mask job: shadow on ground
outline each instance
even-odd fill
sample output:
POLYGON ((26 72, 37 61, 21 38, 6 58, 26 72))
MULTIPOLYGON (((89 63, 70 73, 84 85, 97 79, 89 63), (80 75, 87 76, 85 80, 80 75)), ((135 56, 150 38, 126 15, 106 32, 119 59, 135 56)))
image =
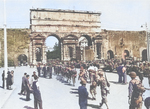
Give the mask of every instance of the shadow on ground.
POLYGON ((24 106, 25 109, 35 109, 33 108, 28 106, 24 106))
POLYGON ((99 105, 87 104, 87 106, 95 109, 101 109, 99 106, 99 105))

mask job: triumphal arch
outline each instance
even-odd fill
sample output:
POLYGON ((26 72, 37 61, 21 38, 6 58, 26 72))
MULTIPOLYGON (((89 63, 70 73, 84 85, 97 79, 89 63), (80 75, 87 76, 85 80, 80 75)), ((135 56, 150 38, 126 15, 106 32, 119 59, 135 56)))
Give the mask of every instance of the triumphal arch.
POLYGON ((46 58, 46 47, 45 42, 46 38, 50 36, 54 36, 59 40, 59 44, 61 48, 61 60, 62 60, 66 61, 71 59, 72 58, 79 60, 81 60, 81 55, 86 58, 83 60, 91 60, 100 59, 104 57, 103 48, 104 50, 105 46, 103 43, 103 39, 102 36, 101 27, 100 17, 101 13, 99 12, 80 11, 68 10, 63 10, 43 9, 30 9, 30 26, 31 30, 30 39, 30 45, 29 49, 30 55, 30 63, 36 64, 38 61, 44 63, 46 63, 47 59, 46 58), (88 46, 83 48, 85 49, 84 53, 80 52, 83 50, 80 47, 79 39, 80 37, 84 37, 86 38, 88 42, 88 46))

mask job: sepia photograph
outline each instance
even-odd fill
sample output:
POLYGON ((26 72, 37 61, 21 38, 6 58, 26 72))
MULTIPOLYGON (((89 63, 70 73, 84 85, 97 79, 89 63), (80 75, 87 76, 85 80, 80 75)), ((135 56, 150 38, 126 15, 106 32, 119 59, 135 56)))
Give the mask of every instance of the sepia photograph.
POLYGON ((0 109, 150 109, 150 0, 0 0, 0 109))

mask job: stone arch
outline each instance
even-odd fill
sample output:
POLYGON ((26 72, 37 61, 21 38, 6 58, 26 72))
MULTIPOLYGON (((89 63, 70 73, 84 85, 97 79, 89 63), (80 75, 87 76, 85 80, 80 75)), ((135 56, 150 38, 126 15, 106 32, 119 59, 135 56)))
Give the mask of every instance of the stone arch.
POLYGON ((76 35, 70 34, 68 35, 67 35, 62 39, 65 40, 78 40, 78 37, 76 35))
POLYGON ((59 42, 60 43, 62 39, 61 38, 59 35, 52 33, 50 34, 48 34, 46 38, 49 38, 47 37, 53 36, 57 38, 59 42))
POLYGON ((108 50, 107 52, 107 56, 109 60, 110 59, 114 58, 114 54, 112 50, 108 50))
POLYGON ((69 54, 71 60, 73 57, 73 47, 69 47, 69 54))
POLYGON ((124 53, 126 53, 125 57, 129 57, 130 55, 129 51, 128 50, 124 50, 124 53))
POLYGON ((92 46, 92 40, 90 36, 88 35, 81 35, 81 37, 85 37, 88 41, 88 46, 92 46))
POLYGON ((144 49, 142 52, 142 61, 147 61, 147 49, 144 49))
MULTIPOLYGON (((61 50, 62 46, 61 48, 62 44, 61 46, 62 40, 62 39, 59 35, 52 33, 50 34, 48 34, 45 40, 45 42, 47 38, 53 36, 51 37, 55 37, 58 41, 59 49, 59 53, 60 57, 59 55, 61 61, 62 56, 61 58, 61 50)), ((45 46, 46 46, 46 45, 45 44, 45 46)))
POLYGON ((18 57, 19 64, 22 65, 20 64, 25 64, 27 61, 27 56, 24 54, 20 54, 18 57))

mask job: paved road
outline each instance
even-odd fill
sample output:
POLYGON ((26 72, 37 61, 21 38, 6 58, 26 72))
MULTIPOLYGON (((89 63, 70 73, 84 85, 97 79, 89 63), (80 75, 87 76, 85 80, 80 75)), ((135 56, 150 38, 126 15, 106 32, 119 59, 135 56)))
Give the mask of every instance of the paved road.
MULTIPOLYGON (((77 89, 80 84, 78 80, 75 81, 77 81, 74 87, 65 82, 58 80, 57 81, 57 77, 53 75, 53 79, 46 79, 41 77, 39 80, 40 87, 43 103, 43 109, 79 109, 77 89)), ((13 88, 14 87, 16 87, 12 94, 7 101, 3 106, 1 109, 33 109, 34 107, 34 101, 32 93, 31 95, 31 100, 29 101, 25 101, 25 96, 19 95, 17 94, 20 92, 21 84, 21 79, 24 73, 25 72, 26 72, 31 75, 33 71, 37 71, 36 70, 35 68, 31 68, 25 66, 21 67, 17 67, 16 69, 12 68, 9 69, 15 71, 15 75, 14 80, 15 80, 13 88)), ((118 75, 114 73, 107 73, 108 80, 109 80, 111 85, 110 89, 110 93, 108 96, 108 104, 110 109, 128 109, 128 84, 126 85, 119 84, 117 83, 118 77, 118 75)), ((101 100, 100 92, 100 88, 98 86, 97 88, 97 99, 93 101, 92 100, 88 100, 88 109, 99 109, 98 107, 101 100)), ((147 78, 144 78, 144 83, 145 87, 149 88, 147 78)), ((150 95, 150 91, 146 91, 144 94, 144 99, 150 95)), ((0 76, 2 73, 3 68, 0 68, 0 76)), ((89 90, 89 84, 86 85, 88 92, 89 90)), ((105 104, 102 108, 102 109, 106 109, 106 108, 105 104)), ((130 79, 131 78, 127 77, 127 80, 130 81, 130 79)), ((1 75, 0 77, 0 84, 1 82, 1 75)), ((144 105, 142 109, 147 109, 144 107, 144 105)), ((91 97, 91 96, 89 92, 89 97, 91 97)), ((79 71, 79 69, 76 70, 79 71)))

